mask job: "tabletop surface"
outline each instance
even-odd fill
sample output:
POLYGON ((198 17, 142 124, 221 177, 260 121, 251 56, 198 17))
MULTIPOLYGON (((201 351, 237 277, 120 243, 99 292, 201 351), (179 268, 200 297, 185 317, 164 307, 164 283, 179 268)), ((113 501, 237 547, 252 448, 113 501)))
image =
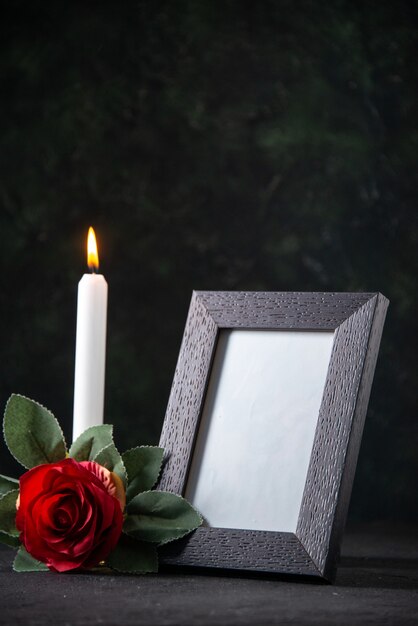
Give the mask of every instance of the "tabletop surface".
POLYGON ((418 538, 416 530, 412 526, 390 527, 369 526, 346 532, 336 581, 334 585, 223 575, 164 573, 148 576, 119 576, 111 574, 94 574, 14 573, 11 568, 14 551, 6 547, 0 546, 0 624, 50 625, 61 626, 130 624, 151 626, 162 625, 227 625, 310 624, 363 625, 368 624, 401 626, 418 623, 418 538))

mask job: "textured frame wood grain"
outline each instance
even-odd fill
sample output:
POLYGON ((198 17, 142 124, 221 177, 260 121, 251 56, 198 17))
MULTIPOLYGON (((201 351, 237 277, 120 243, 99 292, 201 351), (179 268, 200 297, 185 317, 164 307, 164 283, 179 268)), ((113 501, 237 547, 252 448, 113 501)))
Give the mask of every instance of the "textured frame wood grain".
POLYGON ((162 564, 187 567, 216 568, 288 575, 301 575, 333 581, 335 573, 374 372, 388 301, 385 297, 377 293, 216 292, 194 292, 192 298, 159 445, 166 450, 166 460, 158 487, 182 495, 185 488, 219 332, 225 328, 284 330, 335 331, 333 344, 297 526, 296 533, 202 527, 184 539, 164 547, 160 554, 162 564))

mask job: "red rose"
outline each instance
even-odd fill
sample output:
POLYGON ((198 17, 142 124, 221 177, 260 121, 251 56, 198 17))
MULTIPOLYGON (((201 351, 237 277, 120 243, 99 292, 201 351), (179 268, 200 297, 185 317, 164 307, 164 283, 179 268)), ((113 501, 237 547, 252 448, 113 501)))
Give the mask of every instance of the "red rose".
POLYGON ((121 493, 120 479, 115 480, 115 475, 95 462, 78 462, 69 458, 60 462, 38 466, 25 473, 20 479, 20 495, 17 506, 16 525, 20 533, 20 539, 28 552, 36 559, 46 564, 51 570, 59 572, 83 568, 93 567, 106 558, 116 546, 122 532, 124 497, 121 493))

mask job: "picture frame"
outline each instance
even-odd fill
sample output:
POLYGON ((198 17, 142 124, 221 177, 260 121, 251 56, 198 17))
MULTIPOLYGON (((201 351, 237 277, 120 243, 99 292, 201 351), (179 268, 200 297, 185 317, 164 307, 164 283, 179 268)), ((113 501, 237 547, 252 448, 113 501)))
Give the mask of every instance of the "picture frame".
MULTIPOLYGON (((221 457, 218 476, 226 475, 223 464, 226 455, 216 455, 216 442, 222 439, 223 422, 219 422, 215 444, 200 433, 203 418, 216 425, 215 412, 208 416, 207 395, 222 382, 222 360, 216 352, 227 332, 241 342, 249 338, 257 344, 264 335, 263 345, 270 346, 287 336, 290 346, 304 345, 305 339, 313 342, 313 354, 317 353, 317 339, 325 337, 322 364, 328 352, 329 362, 322 366, 323 380, 312 378, 311 384, 319 390, 319 407, 312 426, 312 407, 306 412, 312 439, 305 465, 296 521, 284 522, 285 529, 274 519, 275 511, 288 508, 270 506, 274 514, 264 530, 263 515, 255 528, 251 527, 251 517, 241 524, 240 516, 246 507, 236 506, 233 511, 235 524, 204 525, 187 537, 161 548, 160 559, 163 566, 172 567, 214 569, 284 576, 301 576, 332 582, 335 574, 367 408, 388 302, 381 293, 232 292, 194 291, 192 297, 160 440, 166 454, 158 488, 183 495, 190 490, 190 480, 196 487, 196 463, 199 468, 200 492, 215 518, 220 513, 222 522, 222 506, 216 506, 222 488, 212 489, 202 469, 202 457, 210 450, 215 451, 211 458, 221 457), (273 332, 266 343, 264 334, 239 334, 239 330, 273 332)), ((261 443, 274 439, 280 442, 280 430, 271 419, 261 431, 261 443)), ((234 418, 235 438, 228 435, 231 449, 240 448, 240 416, 234 418)), ((238 503, 245 501, 247 487, 238 480, 230 495, 237 491, 238 503)), ((254 493, 265 484, 267 472, 261 471, 252 482, 254 493)), ((234 372, 241 359, 238 353, 230 362, 229 371, 234 372)), ((262 394, 263 401, 271 386, 267 383, 262 394)), ((299 389, 305 389, 304 380, 299 380, 299 389)), ((275 456, 270 447, 269 452, 274 466, 275 456)), ((289 466, 297 466, 288 454, 289 466)), ((258 388, 256 383, 252 392, 256 398, 258 388)), ((283 350, 279 346, 273 358, 283 350)), ((270 484, 275 489, 274 474, 270 484)), ((302 430, 301 441, 306 441, 302 430)), ((297 363, 300 356, 292 357, 297 363)))

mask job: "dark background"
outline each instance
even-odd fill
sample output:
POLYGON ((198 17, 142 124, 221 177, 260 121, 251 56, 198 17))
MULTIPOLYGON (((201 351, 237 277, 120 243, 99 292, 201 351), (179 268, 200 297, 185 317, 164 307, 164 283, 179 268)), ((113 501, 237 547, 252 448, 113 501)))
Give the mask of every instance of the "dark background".
MULTIPOLYGON (((0 202, 1 280, 0 401, 3 407, 11 392, 26 394, 49 407, 62 422, 68 440, 71 434, 77 282, 85 270, 85 240, 89 224, 95 226, 100 246, 101 268, 109 284, 107 375, 105 419, 116 426, 116 443, 123 449, 137 444, 158 442, 192 289, 237 290, 380 291, 391 300, 381 346, 350 509, 351 521, 389 520, 404 521, 417 517, 417 417, 415 405, 417 232, 417 107, 417 15, 413 2, 342 2, 152 0, 132 2, 1 2, 0 202)), ((16 474, 18 468, 1 443, 0 472, 16 474)))

